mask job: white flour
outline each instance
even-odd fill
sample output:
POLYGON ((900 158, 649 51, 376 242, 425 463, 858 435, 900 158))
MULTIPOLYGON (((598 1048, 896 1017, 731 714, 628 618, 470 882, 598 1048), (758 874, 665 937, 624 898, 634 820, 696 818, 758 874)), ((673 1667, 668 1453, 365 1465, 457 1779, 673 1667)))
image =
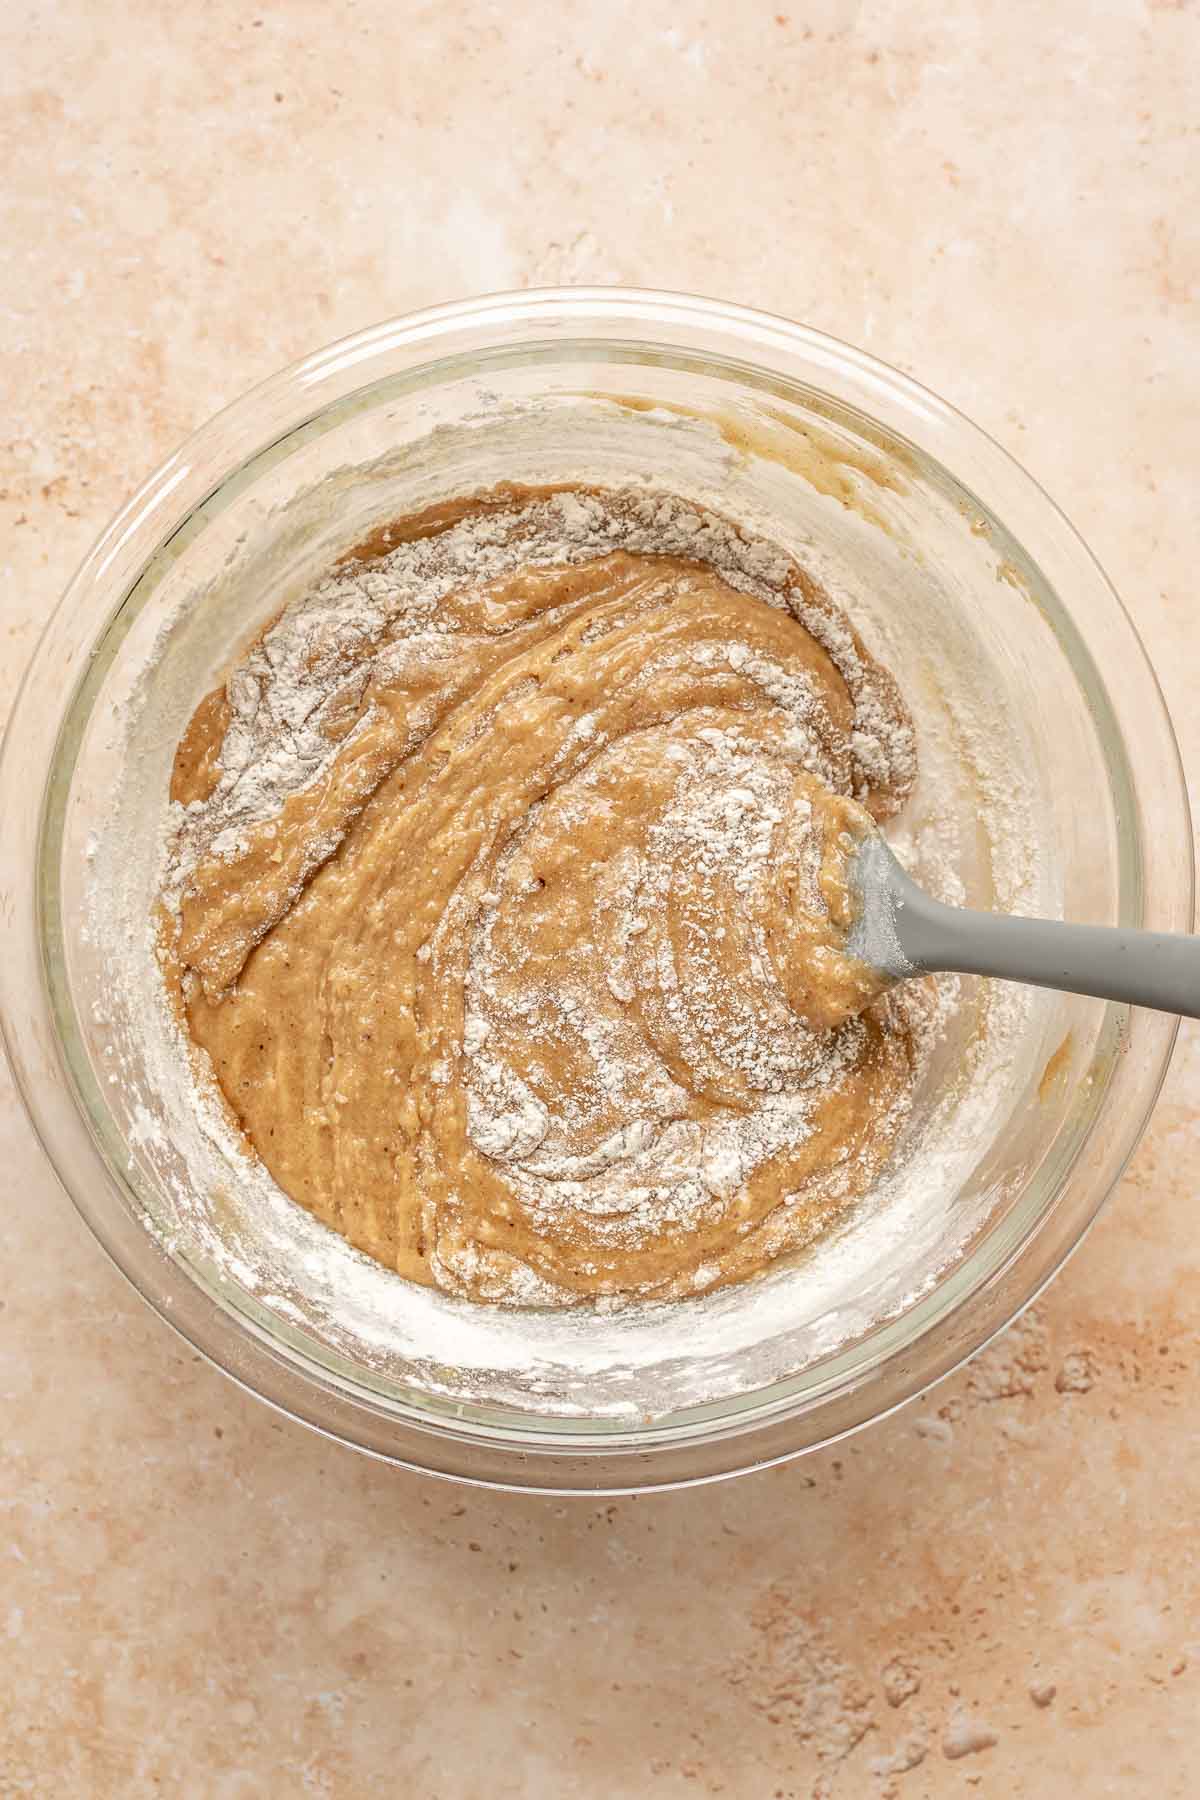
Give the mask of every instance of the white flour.
MULTIPOLYGON (((756 718, 776 721, 765 739, 749 728, 701 727, 661 746, 670 796, 643 844, 602 866, 602 891, 585 961, 565 962, 538 985, 522 980, 523 955, 497 953, 495 929, 504 899, 485 893, 467 963, 462 1069, 443 1058, 428 1074, 435 1086, 464 1081, 470 1141, 494 1164, 533 1228, 585 1220, 589 1243, 607 1252, 636 1249, 717 1223, 759 1167, 799 1148, 814 1131, 816 1109, 858 1071, 870 1040, 858 1018, 830 1032, 815 1030, 786 1003, 761 924, 745 908, 782 857, 810 916, 825 916, 812 805, 794 791, 801 770, 831 789, 902 799, 916 770, 911 728, 849 630, 781 552, 712 515, 660 494, 561 492, 472 513, 436 535, 399 543, 380 559, 345 564, 284 610, 229 678, 219 776, 208 797, 175 809, 166 899, 176 909, 200 860, 236 858, 293 796, 314 785, 374 722, 377 692, 462 650, 463 634, 441 602, 455 589, 477 593, 515 570, 570 566, 617 550, 674 555, 710 566, 732 587, 799 616, 839 669, 853 704, 853 727, 830 742, 831 716, 809 673, 797 673, 736 637, 690 643, 663 656, 661 667, 702 676, 726 668, 761 699, 756 718), (503 1027, 522 1053, 536 1043, 573 1070, 566 1090, 548 1103, 495 1046, 503 1027), (640 993, 659 1014, 689 1080, 678 1086, 653 1029, 631 1004, 640 993), (680 942, 659 926, 675 904, 689 921, 680 942), (692 1094, 707 1093, 721 1104, 698 1118, 692 1094), (740 930, 732 962, 721 954, 728 929, 740 930)), ((594 758, 554 795, 562 830, 604 840, 606 802, 593 777, 639 792, 638 767, 588 714, 576 720, 554 766, 578 743, 594 758)), ((872 1179, 912 1097, 909 1088, 882 1108, 853 1156, 781 1197, 772 1243, 790 1243, 787 1213, 822 1205, 831 1220, 847 1196, 872 1179)), ((488 1274, 475 1247, 432 1245, 429 1266, 440 1285, 518 1305, 556 1293, 507 1256, 488 1274)), ((492 882, 519 909, 525 840, 546 808, 539 804, 505 849, 492 882)), ((912 1033, 930 1008, 915 991, 890 1003, 892 1027, 912 1033)), ((293 895, 339 840, 317 834, 293 895)), ((710 1286, 722 1272, 701 1266, 693 1291, 710 1286)), ((576 1258, 576 1273, 596 1275, 596 1263, 576 1258)))
MULTIPOLYGON (((793 565, 779 550, 708 512, 668 496, 629 491, 604 497, 567 491, 532 503, 469 516, 438 535, 400 544, 380 561, 342 566, 272 624, 228 682, 229 723, 221 750, 221 777, 208 799, 175 809, 163 897, 172 905, 201 859, 237 856, 250 829, 277 816, 288 797, 318 782, 342 746, 327 729, 337 712, 358 701, 371 678, 396 678, 415 661, 453 656, 454 649, 438 619, 439 602, 466 583, 482 584, 520 568, 582 563, 615 550, 687 557, 710 565, 729 586, 780 607, 787 604, 833 659, 855 702, 854 754, 866 781, 903 790, 915 771, 915 744, 880 705, 876 673, 860 659, 851 634, 820 602, 792 585, 793 565)), ((788 677, 764 666, 761 678, 772 696, 803 713, 805 695, 785 689, 788 677)), ((328 846, 313 845, 313 867, 328 846)))
MULTIPOLYGON (((737 731, 710 729, 670 748, 677 766, 673 801, 651 829, 646 853, 619 860, 604 898, 603 979, 610 994, 624 1007, 644 988, 647 945, 651 944, 657 995, 694 1083, 721 1089, 741 1076, 754 1101, 703 1122, 685 1117, 689 1095, 676 1086, 638 1024, 598 1006, 584 979, 549 995, 528 989, 513 966, 499 966, 493 942, 500 897, 483 912, 469 965, 466 1039, 470 1132, 475 1145, 506 1166, 513 1192, 536 1219, 559 1209, 589 1216, 594 1233, 614 1245, 637 1245, 664 1228, 699 1223, 713 1200, 729 1200, 763 1162, 800 1145, 811 1132, 814 1107, 857 1064, 865 1033, 856 1019, 831 1035, 811 1030, 789 1009, 775 986, 768 948, 758 934, 747 949, 744 987, 732 991, 715 954, 728 929, 727 893, 746 894, 761 877, 772 851, 783 854, 814 909, 818 907, 816 841, 807 824, 811 808, 795 805, 786 764, 773 763, 737 731), (591 1057, 574 1059, 584 1070, 558 1118, 487 1048, 501 1022, 536 1033, 539 1042, 573 1044, 583 1037, 591 1057), (655 929, 681 886, 695 901, 684 969, 677 968, 670 940, 655 929), (592 1119, 619 1113, 627 1120, 594 1148, 580 1149, 592 1119)), ((587 825, 591 784, 585 777, 572 797, 571 820, 587 825)), ((901 1004, 901 1016, 914 1025, 922 1007, 901 1004)))
MULTIPOLYGON (((838 1350, 929 1291, 1021 1171, 1008 1156, 976 1176, 981 1149, 995 1142, 1054 1019, 1043 996, 1002 986, 973 999, 973 984, 942 981, 940 1014, 949 1022, 951 1056, 938 1055, 894 1163, 851 1222, 814 1244, 799 1264, 686 1304, 524 1312, 472 1305, 397 1279, 287 1199, 261 1165, 249 1161, 227 1114, 195 1080, 174 1020, 163 1004, 146 921, 161 875, 163 757, 200 691, 184 626, 209 599, 187 587, 133 674, 138 684, 124 706, 115 813, 99 835, 88 909, 100 968, 120 974, 96 987, 95 1020, 150 1228, 226 1307, 269 1335, 292 1334, 310 1358, 339 1358, 352 1379, 399 1397, 420 1394, 558 1415, 635 1421, 763 1387, 838 1350)), ((767 464, 739 487, 717 435, 670 420, 658 458, 703 519, 705 503, 766 521, 788 520, 789 547, 858 622, 920 703, 923 774, 901 830, 888 833, 905 864, 944 899, 961 899, 977 828, 1001 905, 1051 912, 1057 895, 1034 874, 1039 796, 1026 784, 1019 702, 968 605, 979 547, 954 509, 921 520, 921 561, 898 555, 886 533, 865 530, 843 508, 774 483, 767 464), (937 670, 933 687, 907 684, 924 667, 937 670)), ((238 697, 244 751, 218 807, 171 813, 175 889, 223 828, 242 833, 306 780, 329 748, 293 714, 281 768, 254 768, 274 730, 249 692, 238 697)), ((587 411, 575 425, 569 466, 542 462, 543 418, 513 414, 489 423, 493 478, 516 467, 524 480, 623 477, 630 466, 627 422, 587 411)), ((263 538, 282 542, 291 528, 288 508, 252 525, 244 564, 220 575, 217 640, 233 646, 272 583, 249 553, 263 538)), ((354 606, 379 605, 345 569, 322 586, 337 591, 332 624, 350 629, 354 606)), ((401 653, 434 657, 444 646, 432 615, 401 653)), ((872 755, 871 695, 859 688, 860 766, 872 755)), ((487 1020, 467 1018, 464 1045, 472 1055, 486 1046, 487 1020)), ((435 444, 426 488, 412 505, 444 497, 435 444)), ((762 584, 767 601, 779 604, 760 564, 722 574, 762 584)), ((297 669, 281 646, 280 704, 297 669)), ((372 483, 372 468, 355 465, 342 482, 372 483)), ((840 667, 853 675, 853 643, 840 644, 840 667)), ((619 1153, 638 1154, 645 1146, 636 1128, 619 1153)), ((828 621, 805 619, 819 637, 828 621)))

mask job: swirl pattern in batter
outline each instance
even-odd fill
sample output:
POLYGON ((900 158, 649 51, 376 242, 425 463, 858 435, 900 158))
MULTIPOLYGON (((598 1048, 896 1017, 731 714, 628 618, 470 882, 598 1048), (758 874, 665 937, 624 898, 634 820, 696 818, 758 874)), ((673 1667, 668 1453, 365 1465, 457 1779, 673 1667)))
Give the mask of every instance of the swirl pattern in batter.
POLYGON ((911 723, 894 684, 822 591, 783 553, 716 516, 659 493, 504 489, 432 511, 380 534, 285 610, 196 714, 177 752, 164 917, 165 966, 188 1028, 252 1149, 287 1194, 398 1273, 474 1299, 522 1305, 695 1294, 746 1277, 825 1230, 879 1179, 912 1103, 925 1000, 919 989, 882 996, 843 946, 851 911, 842 871, 853 839, 903 804, 916 772, 911 723))

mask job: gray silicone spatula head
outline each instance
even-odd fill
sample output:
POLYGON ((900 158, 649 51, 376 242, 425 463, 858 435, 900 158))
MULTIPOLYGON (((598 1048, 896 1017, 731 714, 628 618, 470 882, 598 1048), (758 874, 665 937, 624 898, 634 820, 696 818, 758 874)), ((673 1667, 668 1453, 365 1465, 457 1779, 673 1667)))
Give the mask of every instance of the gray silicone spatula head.
POLYGON ((880 834, 869 831, 852 856, 848 879, 858 910, 847 945, 852 953, 891 981, 939 970, 977 974, 1073 992, 1200 1018, 1200 937, 1014 917, 948 906, 931 898, 908 876, 880 834))

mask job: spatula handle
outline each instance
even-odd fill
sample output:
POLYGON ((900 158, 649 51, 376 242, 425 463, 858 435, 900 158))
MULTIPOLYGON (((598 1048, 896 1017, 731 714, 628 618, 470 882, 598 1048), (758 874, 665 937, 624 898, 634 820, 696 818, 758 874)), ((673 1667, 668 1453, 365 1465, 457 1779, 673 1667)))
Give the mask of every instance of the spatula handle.
POLYGON ((943 905, 909 882, 897 897, 894 918, 897 943, 915 971, 948 971, 986 975, 1200 1018, 1200 937, 1064 923, 967 910, 943 905))

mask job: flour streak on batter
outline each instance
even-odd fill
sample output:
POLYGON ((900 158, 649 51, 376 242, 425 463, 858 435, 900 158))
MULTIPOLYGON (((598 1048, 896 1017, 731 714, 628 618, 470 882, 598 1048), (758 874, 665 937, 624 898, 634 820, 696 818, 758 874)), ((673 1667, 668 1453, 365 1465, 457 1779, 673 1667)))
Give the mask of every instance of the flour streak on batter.
POLYGON ((285 1192, 400 1274, 480 1300, 557 1305, 599 1296, 683 1296, 743 1278, 823 1231, 879 1178, 908 1111, 930 1002, 917 985, 882 998, 842 947, 849 918, 844 855, 860 832, 901 806, 916 774, 911 725, 897 690, 826 596, 776 548, 663 494, 500 490, 383 531, 281 615, 194 717, 176 755, 163 936, 166 968, 193 1037, 251 1145, 285 1192))

